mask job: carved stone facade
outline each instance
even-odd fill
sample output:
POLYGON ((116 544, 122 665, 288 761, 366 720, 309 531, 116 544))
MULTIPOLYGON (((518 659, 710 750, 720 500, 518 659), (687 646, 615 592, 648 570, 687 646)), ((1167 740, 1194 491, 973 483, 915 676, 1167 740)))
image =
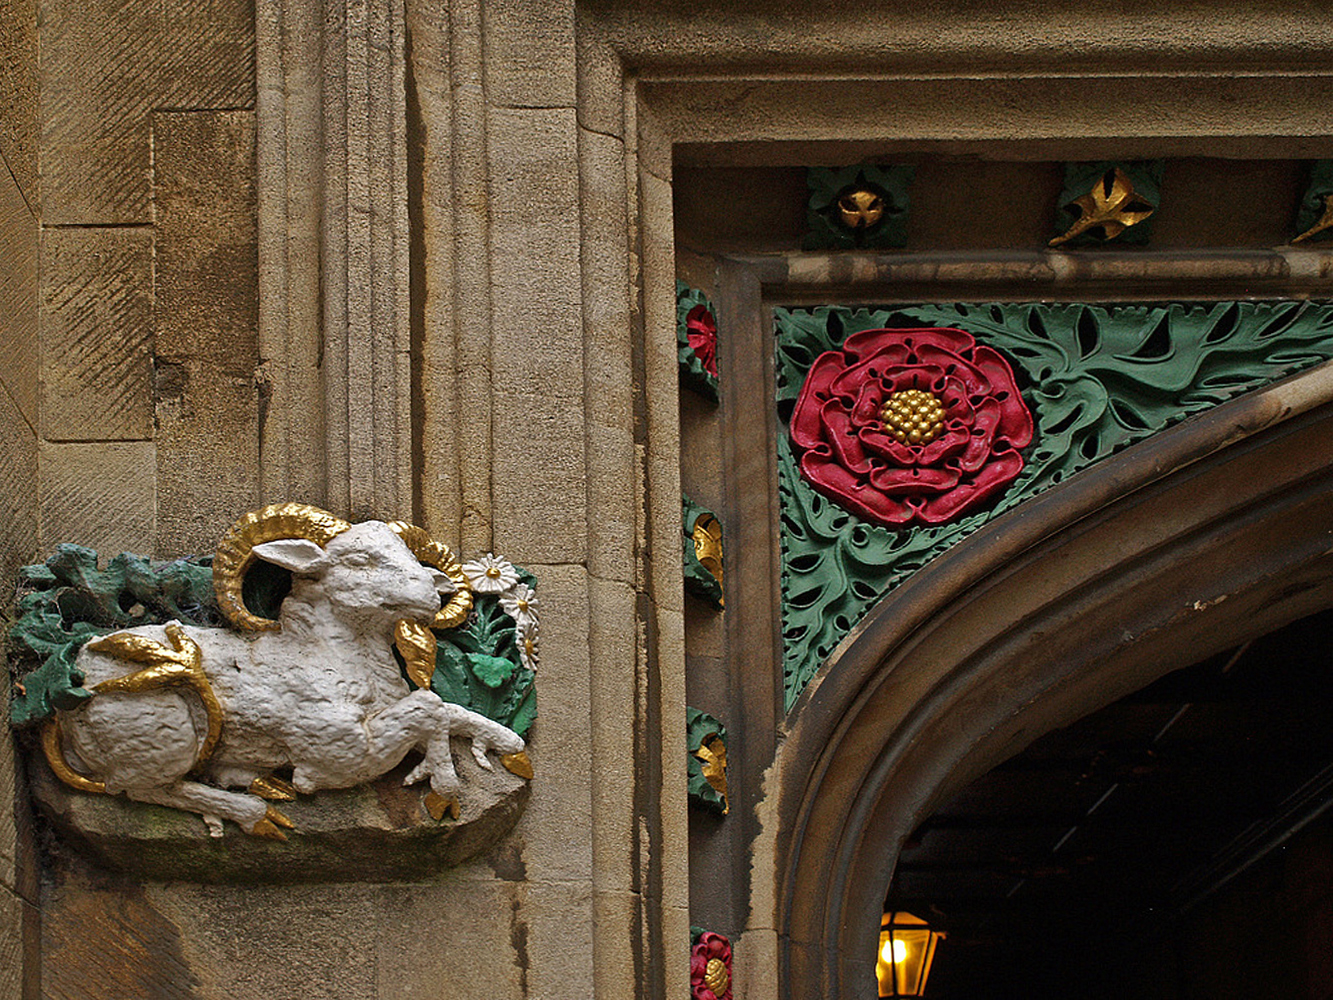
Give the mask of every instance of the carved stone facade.
MULTIPOLYGON (((533 784, 505 772, 491 793, 513 828, 476 848, 377 867, 364 841, 341 873, 302 863, 284 876, 279 843, 245 848, 227 880, 171 876, 167 837, 146 837, 151 874, 116 865, 119 812, 48 819, 66 805, 29 735, 0 739, 0 998, 89 997, 623 998, 869 996, 883 895, 902 841, 937 800, 1046 730, 1150 681, 1166 660, 1333 604, 1333 573, 1323 560, 1333 381, 1316 366, 1140 440, 993 519, 886 595, 873 588, 795 685, 784 684, 782 523, 772 307, 1329 298, 1330 251, 1316 238, 1290 247, 1306 161, 1333 158, 1327 18, 1303 1, 1085 4, 1059 13, 1033 2, 903 5, 515 0, 250 0, 128 5, 102 0, 5 0, 0 6, 0 510, 0 580, 66 542, 166 559, 208 553, 240 513, 293 499, 355 522, 409 520, 460 553, 504 552, 541 581, 541 712, 528 737, 533 784), (1072 221, 1058 213, 1064 163, 1168 162, 1147 248, 1046 247, 1072 221), (858 191, 846 210, 868 238, 804 253, 809 170, 865 164, 893 190, 858 191), (681 561, 683 493, 725 528, 725 609, 686 595, 681 561), (687 720, 701 713, 726 722, 706 761, 726 811, 690 812, 687 720), (677 280, 709 305, 684 340, 719 399, 682 391, 677 280), (912 201, 890 200, 894 239, 869 240, 878 199, 910 180, 912 201), (693 977, 691 940, 714 942, 693 977)), ((408 829, 398 781, 347 792, 330 836, 375 822, 408 829)), ((462 780, 489 780, 460 743, 462 780)))

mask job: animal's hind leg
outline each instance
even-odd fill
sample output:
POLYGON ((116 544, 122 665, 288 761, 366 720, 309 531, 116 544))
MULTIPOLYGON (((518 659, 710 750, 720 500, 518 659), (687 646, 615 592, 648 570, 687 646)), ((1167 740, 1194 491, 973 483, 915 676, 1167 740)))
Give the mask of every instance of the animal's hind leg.
POLYGON ((284 838, 274 823, 288 825, 284 818, 275 818, 266 802, 257 796, 228 791, 192 781, 180 780, 168 785, 149 788, 125 789, 129 798, 230 820, 239 825, 248 833, 284 838))

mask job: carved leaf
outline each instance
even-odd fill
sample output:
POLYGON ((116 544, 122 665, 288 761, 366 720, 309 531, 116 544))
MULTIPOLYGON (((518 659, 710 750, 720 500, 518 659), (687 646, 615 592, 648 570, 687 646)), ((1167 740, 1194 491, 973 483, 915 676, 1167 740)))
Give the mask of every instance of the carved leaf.
POLYGON ((1052 247, 1060 245, 1095 227, 1101 226, 1107 240, 1114 238, 1127 228, 1143 221, 1153 214, 1155 208, 1138 196, 1128 175, 1117 167, 1112 170, 1109 186, 1104 178, 1098 181, 1089 192, 1073 201, 1083 213, 1067 232, 1049 241, 1052 247))

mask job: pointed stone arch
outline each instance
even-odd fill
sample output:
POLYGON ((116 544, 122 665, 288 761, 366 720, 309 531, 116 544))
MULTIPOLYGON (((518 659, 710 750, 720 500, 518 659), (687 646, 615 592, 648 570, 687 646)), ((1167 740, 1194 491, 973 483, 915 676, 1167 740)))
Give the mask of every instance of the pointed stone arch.
POLYGON ((877 605, 832 656, 792 711, 777 753, 777 923, 782 980, 788 997, 872 997, 880 909, 902 842, 943 800, 1044 733, 1069 723, 1179 667, 1333 604, 1333 378, 1327 365, 1218 407, 1117 456, 1009 513, 930 564, 877 605))

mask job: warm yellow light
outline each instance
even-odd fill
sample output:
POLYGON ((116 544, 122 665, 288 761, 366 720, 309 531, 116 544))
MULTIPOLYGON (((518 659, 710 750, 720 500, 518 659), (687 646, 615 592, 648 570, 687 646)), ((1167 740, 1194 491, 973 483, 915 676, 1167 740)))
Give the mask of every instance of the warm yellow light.
POLYGON ((882 923, 877 972, 880 997, 915 997, 923 994, 933 960, 936 944, 943 934, 932 930, 926 922, 909 913, 899 911, 885 914, 882 923))
POLYGON ((900 939, 890 941, 885 941, 881 950, 881 960, 886 963, 900 964, 905 961, 907 954, 907 943, 900 939))

